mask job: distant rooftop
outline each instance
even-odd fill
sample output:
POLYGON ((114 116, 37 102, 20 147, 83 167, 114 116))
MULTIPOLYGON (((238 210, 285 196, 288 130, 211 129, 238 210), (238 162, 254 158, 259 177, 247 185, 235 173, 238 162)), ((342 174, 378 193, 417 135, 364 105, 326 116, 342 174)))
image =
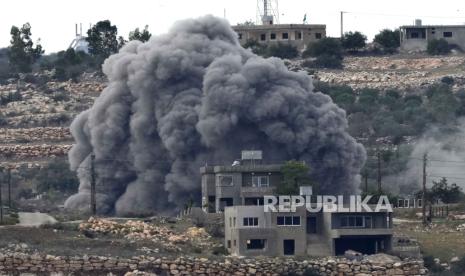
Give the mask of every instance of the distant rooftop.
POLYGON ((437 28, 445 28, 443 27, 450 28, 465 28, 465 24, 461 24, 463 25, 404 25, 399 27, 402 28, 437 28))
POLYGON ((279 29, 291 29, 296 28, 296 29, 317 28, 326 28, 326 24, 273 24, 271 25, 238 25, 232 26, 234 30, 235 29, 260 30, 279 29))

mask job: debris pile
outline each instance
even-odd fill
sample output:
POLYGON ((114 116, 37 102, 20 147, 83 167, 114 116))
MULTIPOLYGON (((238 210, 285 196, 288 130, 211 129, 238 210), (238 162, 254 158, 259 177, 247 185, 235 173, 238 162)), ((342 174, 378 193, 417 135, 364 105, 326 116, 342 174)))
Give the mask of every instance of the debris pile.
POLYGON ((126 238, 132 240, 150 240, 154 242, 163 243, 166 247, 174 249, 181 249, 176 245, 190 243, 194 243, 199 246, 210 247, 215 244, 211 241, 211 236, 206 232, 204 228, 192 227, 188 228, 184 233, 176 233, 167 227, 154 225, 146 222, 129 220, 123 223, 107 219, 90 217, 88 221, 79 225, 79 229, 84 232, 88 232, 108 234, 122 235, 126 238))

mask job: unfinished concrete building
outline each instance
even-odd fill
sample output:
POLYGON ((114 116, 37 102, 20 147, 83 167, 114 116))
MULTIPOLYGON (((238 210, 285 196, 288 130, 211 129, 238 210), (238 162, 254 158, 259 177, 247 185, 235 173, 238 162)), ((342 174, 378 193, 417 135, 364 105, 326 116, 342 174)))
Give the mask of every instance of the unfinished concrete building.
POLYGON ((391 251, 392 246, 392 237, 393 233, 391 213, 386 211, 349 213, 343 212, 310 212, 304 207, 297 208, 295 212, 265 212, 263 206, 234 206, 225 208, 225 246, 231 254, 241 256, 256 256, 260 255, 275 256, 318 256, 343 255, 346 250, 354 250, 366 254, 372 254, 391 251))
POLYGON ((200 168, 202 191, 202 206, 205 212, 212 213, 223 212, 225 207, 239 205, 263 205, 263 196, 274 194, 275 187, 282 181, 281 164, 264 164, 261 151, 242 151, 241 160, 236 160, 232 165, 216 166, 205 166, 200 168))
POLYGON ((403 52, 419 52, 426 51, 427 49, 428 42, 434 39, 444 39, 454 48, 465 50, 465 25, 422 25, 421 20, 416 20, 415 25, 407 26, 400 26, 400 50, 403 52))

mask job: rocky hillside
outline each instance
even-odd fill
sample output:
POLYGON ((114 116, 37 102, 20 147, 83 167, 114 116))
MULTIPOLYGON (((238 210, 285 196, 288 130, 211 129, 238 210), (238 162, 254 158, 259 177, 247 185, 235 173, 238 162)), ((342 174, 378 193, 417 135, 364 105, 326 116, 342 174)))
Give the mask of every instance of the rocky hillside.
MULTIPOLYGON (((332 84, 347 85, 355 89, 366 88, 407 90, 416 89, 440 82, 445 77, 450 77, 454 79, 454 85, 453 89, 456 91, 461 88, 465 88, 465 56, 429 57, 410 57, 394 56, 392 57, 345 57, 343 65, 345 70, 323 70, 315 72, 315 79, 332 84)), ((290 67, 296 69, 305 69, 305 61, 299 60, 300 61, 291 62, 290 67)))

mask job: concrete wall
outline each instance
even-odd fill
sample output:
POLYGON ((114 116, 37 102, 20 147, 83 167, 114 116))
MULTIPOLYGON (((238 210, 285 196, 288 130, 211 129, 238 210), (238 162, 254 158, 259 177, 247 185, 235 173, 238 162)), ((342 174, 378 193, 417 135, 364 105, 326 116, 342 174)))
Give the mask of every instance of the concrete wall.
POLYGON ((410 26, 403 27, 402 32, 401 51, 409 52, 416 51, 426 51, 428 42, 434 39, 445 39, 449 44, 458 46, 461 50, 465 50, 465 25, 461 26, 459 25, 457 26, 420 26, 416 27, 410 26), (419 30, 420 29, 425 32, 425 37, 420 36, 419 38, 411 38, 411 32, 419 30), (452 32, 452 37, 445 37, 443 32, 452 32))
POLYGON ((291 24, 278 24, 274 25, 267 25, 245 26, 233 26, 233 29, 238 33, 239 41, 243 46, 248 40, 254 40, 260 43, 271 45, 279 43, 288 43, 296 47, 300 50, 303 50, 310 43, 315 42, 322 38, 326 37, 326 25, 291 24), (288 33, 288 38, 286 39, 282 37, 284 33, 288 33), (265 35, 265 40, 260 39, 262 35, 265 35), (275 34, 275 39, 272 39, 272 34, 275 34), (318 39, 317 33, 320 35, 318 39))

